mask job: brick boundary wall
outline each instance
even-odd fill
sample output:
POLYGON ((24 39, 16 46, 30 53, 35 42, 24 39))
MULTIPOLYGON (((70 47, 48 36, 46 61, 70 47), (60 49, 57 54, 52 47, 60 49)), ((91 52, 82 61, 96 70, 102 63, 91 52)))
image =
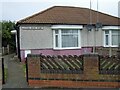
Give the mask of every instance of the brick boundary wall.
POLYGON ((34 87, 40 87, 38 88, 47 87, 57 87, 72 88, 119 88, 120 87, 120 83, 116 82, 99 82, 91 81, 93 82, 87 81, 80 82, 76 81, 68 81, 58 80, 60 81, 56 80, 42 80, 44 81, 38 80, 29 80, 29 86, 34 87))
MULTIPOLYGON (((102 47, 97 47, 95 48, 95 52, 99 54, 100 55, 105 55, 105 56, 110 54, 110 47, 104 47, 100 46, 102 47)), ((118 55, 117 51, 118 53, 119 49, 118 47, 112 47, 111 50, 111 55, 113 55, 117 56, 118 55)))
POLYGON ((104 74, 99 74, 99 56, 94 54, 87 54, 86 56, 85 54, 83 58, 84 62, 83 60, 84 66, 83 73, 81 74, 61 74, 51 73, 53 74, 49 73, 41 73, 40 60, 40 55, 28 55, 27 59, 28 71, 28 82, 29 86, 34 87, 59 87, 76 88, 120 88, 120 75, 104 74))

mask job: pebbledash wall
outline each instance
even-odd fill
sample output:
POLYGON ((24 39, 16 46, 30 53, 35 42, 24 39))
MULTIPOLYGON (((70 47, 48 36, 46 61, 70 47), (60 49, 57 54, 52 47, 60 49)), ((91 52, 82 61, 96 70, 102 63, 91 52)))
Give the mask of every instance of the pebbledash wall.
POLYGON ((79 55, 92 52, 93 48, 93 46, 96 46, 97 48, 102 47, 104 42, 103 43, 103 39, 104 31, 100 29, 101 30, 96 31, 94 30, 90 31, 90 32, 86 30, 87 29, 83 27, 80 31, 81 35, 80 34, 81 39, 80 44, 81 42, 81 48, 77 49, 65 49, 59 50, 53 49, 53 30, 51 28, 52 25, 44 24, 45 25, 39 24, 22 24, 20 28, 20 47, 21 59, 24 60, 28 52, 29 53, 34 54, 38 54, 42 53, 44 55, 79 55), (38 26, 43 28, 40 30, 32 30, 24 29, 24 31, 22 27, 31 27, 34 26, 38 26))

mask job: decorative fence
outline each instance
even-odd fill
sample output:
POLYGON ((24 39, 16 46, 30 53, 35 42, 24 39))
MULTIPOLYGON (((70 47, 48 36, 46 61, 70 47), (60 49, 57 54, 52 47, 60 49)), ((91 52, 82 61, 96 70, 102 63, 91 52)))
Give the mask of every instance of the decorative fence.
POLYGON ((117 75, 118 74, 119 76, 120 72, 120 60, 118 59, 119 58, 114 56, 110 57, 105 57, 101 56, 100 58, 100 62, 99 65, 100 63, 99 69, 100 67, 100 72, 99 70, 100 74, 113 74, 117 75))
POLYGON ((59 87, 78 88, 87 88, 85 87, 93 88, 97 87, 98 88, 102 87, 116 88, 120 87, 120 74, 119 70, 120 66, 119 61, 120 61, 117 57, 113 58, 109 58, 103 57, 97 55, 91 54, 86 54, 88 55, 74 56, 53 56, 35 55, 28 55, 26 62, 27 70, 27 80, 29 85, 35 87, 59 87))
POLYGON ((83 60, 82 56, 73 56, 69 55, 68 57, 64 55, 65 56, 56 56, 58 57, 52 56, 53 57, 49 56, 42 56, 41 54, 40 60, 41 64, 40 62, 41 66, 41 73, 61 73, 62 74, 63 73, 70 74, 74 73, 75 74, 79 73, 78 74, 83 72, 83 61, 82 58, 83 60))

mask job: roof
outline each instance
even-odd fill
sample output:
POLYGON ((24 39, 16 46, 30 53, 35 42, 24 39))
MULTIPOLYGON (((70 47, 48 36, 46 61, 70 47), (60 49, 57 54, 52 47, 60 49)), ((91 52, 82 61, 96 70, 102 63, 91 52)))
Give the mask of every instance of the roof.
MULTIPOLYGON (((26 18, 21 20, 16 23, 21 24, 36 24, 34 23, 41 24, 80 24, 84 25, 85 24, 89 24, 90 22, 90 9, 86 8, 75 7, 63 6, 53 6, 55 7, 48 8, 48 9, 38 13, 26 18)), ((119 18, 120 20, 120 18, 109 15, 104 13, 98 12, 94 10, 91 10, 91 22, 92 24, 96 24, 97 20, 103 24, 104 25, 119 25, 118 20, 119 18), (97 18, 98 16, 98 20, 97 18)))

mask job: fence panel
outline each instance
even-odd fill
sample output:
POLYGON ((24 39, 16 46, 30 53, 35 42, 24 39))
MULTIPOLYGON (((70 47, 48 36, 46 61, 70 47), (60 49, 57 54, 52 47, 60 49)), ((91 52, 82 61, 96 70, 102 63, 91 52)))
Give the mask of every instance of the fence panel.
POLYGON ((100 57, 100 64, 99 68, 100 70, 100 74, 110 74, 119 75, 120 73, 120 61, 118 57, 112 56, 114 57, 100 57))
POLYGON ((83 72, 83 62, 82 57, 78 56, 71 56, 69 55, 68 57, 64 55, 65 56, 56 56, 58 57, 52 56, 53 57, 49 56, 41 56, 40 60, 41 64, 40 62, 41 66, 40 65, 41 69, 41 73, 61 73, 62 75, 62 73, 66 74, 70 74, 74 73, 75 74, 79 74, 83 72))

